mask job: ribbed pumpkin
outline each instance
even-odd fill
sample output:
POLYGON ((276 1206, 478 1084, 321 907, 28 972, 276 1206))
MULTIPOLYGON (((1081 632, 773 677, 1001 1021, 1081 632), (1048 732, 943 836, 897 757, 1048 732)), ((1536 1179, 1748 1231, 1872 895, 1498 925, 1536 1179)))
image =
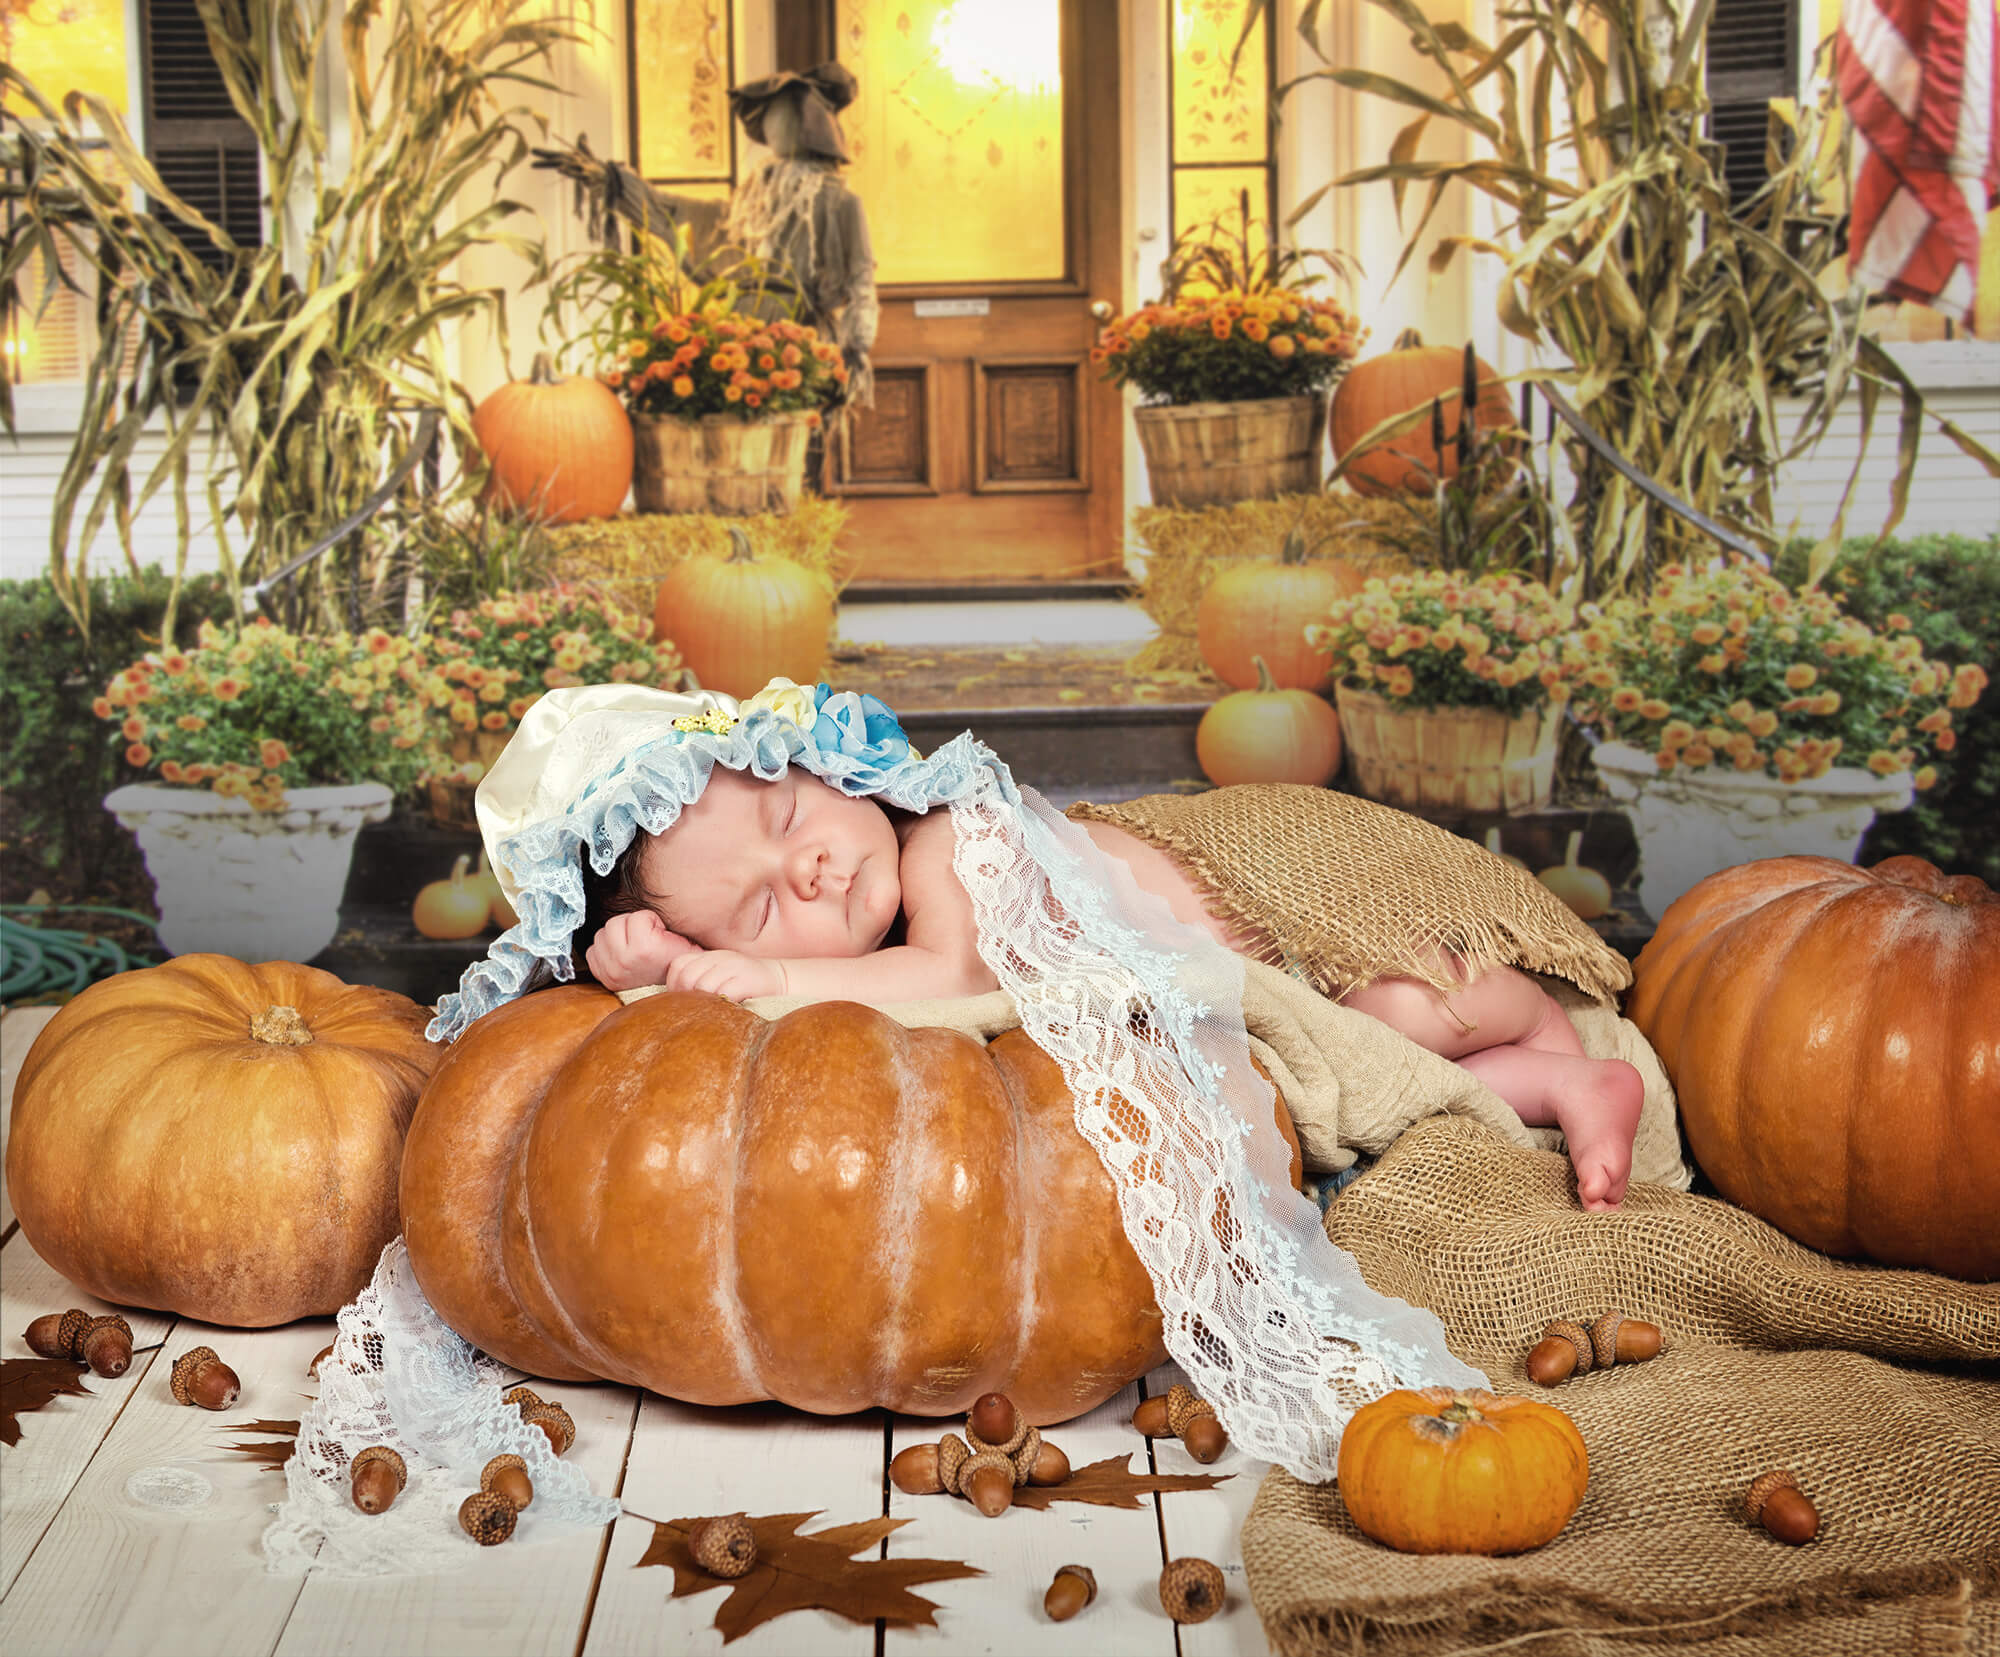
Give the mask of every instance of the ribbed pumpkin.
POLYGON ((1789 856, 1743 864, 1708 877, 1673 903, 1638 958, 1625 1010, 1656 1049, 1675 1087, 1688 1142, 1697 1162, 1723 1195, 1817 1250, 1981 1281, 2000 1279, 2000 897, 1974 876, 1946 876, 1918 857, 1895 857, 1866 870, 1823 857, 1789 856))
POLYGON ((1560 1533, 1587 1493, 1588 1453, 1574 1423, 1560 1410, 1530 1399, 1443 1388, 1394 1391, 1356 1411, 1343 1432, 1337 1459, 1337 1486, 1354 1524, 1376 1541, 1405 1552, 1505 1555, 1540 1547, 1560 1533))
POLYGON ((1288 782, 1315 785, 1327 783, 1339 769, 1342 751, 1339 715, 1323 697, 1309 690, 1279 688, 1260 657, 1252 659, 1258 678, 1256 688, 1232 692, 1213 703, 1198 724, 1196 735, 1197 758, 1206 776, 1217 785, 1288 782))
POLYGON ((810 685, 821 677, 833 624, 833 595, 820 578, 803 566, 783 559, 756 557, 743 531, 732 526, 728 531, 732 545, 727 559, 701 554, 682 559, 659 584, 655 608, 655 637, 672 640, 701 686, 743 699, 753 695, 777 676, 810 685))
POLYGON ((630 420, 615 394, 594 378, 556 376, 548 353, 539 353, 528 380, 504 384, 481 401, 473 415, 473 431, 491 469, 490 488, 501 504, 529 510, 544 521, 559 523, 616 515, 631 485, 634 443, 630 420))
POLYGON ((1148 1279, 1124 1238, 1109 1177, 1075 1127, 1058 1066, 1017 1030, 983 1044, 953 1030, 909 1029, 858 1003, 821 1002, 768 1022, 713 994, 670 991, 624 1005, 600 988, 572 985, 540 991, 480 1017, 455 1044, 421 1100, 402 1167, 404 1232, 415 1274, 432 1306, 467 1339, 501 1360, 550 1379, 610 1378, 694 1403, 722 1405, 772 1398, 822 1414, 880 1407, 935 1417, 965 1411, 982 1392, 1003 1390, 1038 1424, 1080 1415, 1165 1357, 1148 1279))
POLYGON ((24 1235, 49 1266, 81 1288, 107 1301, 174 1312, 220 1326, 265 1327, 336 1312, 368 1283, 381 1250, 398 1232, 397 1182, 405 1127, 442 1050, 423 1038, 430 1012, 403 996, 290 962, 247 964, 223 955, 192 954, 97 982, 65 1004, 34 1042, 18 1078, 6 1160, 7 1187, 24 1235))
POLYGON ((1203 592, 1197 611, 1197 646, 1212 674, 1234 689, 1247 689, 1259 683, 1254 660, 1261 655, 1273 683, 1284 689, 1323 690, 1333 677, 1331 659, 1306 641, 1305 627, 1323 620, 1334 599, 1360 591, 1363 575, 1359 568, 1339 560, 1309 561, 1304 537, 1296 527, 1286 535, 1278 559, 1239 564, 1216 574, 1203 592))
MULTIPOLYGON (((1458 462, 1455 446, 1448 440, 1440 454, 1427 419, 1350 461, 1349 454, 1373 428, 1385 421, 1442 400, 1446 433, 1456 433, 1462 396, 1463 354, 1459 348, 1424 346, 1416 330, 1406 330, 1391 351, 1358 363, 1342 378, 1329 410, 1329 432, 1335 460, 1348 462, 1342 479, 1363 496, 1384 497, 1401 490, 1429 494, 1433 476, 1447 481, 1456 475, 1458 462)), ((1481 359, 1475 359, 1480 389, 1474 417, 1480 428, 1504 427, 1514 422, 1513 402, 1495 371, 1481 359)))

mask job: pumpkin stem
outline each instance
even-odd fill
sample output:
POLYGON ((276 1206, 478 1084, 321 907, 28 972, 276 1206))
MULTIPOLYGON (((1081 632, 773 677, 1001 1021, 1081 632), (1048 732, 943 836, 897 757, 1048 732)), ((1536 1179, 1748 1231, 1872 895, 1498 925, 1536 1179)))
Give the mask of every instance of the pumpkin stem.
POLYGON ((462 888, 465 883, 465 878, 471 862, 470 854, 461 853, 457 857, 450 876, 451 885, 455 888, 462 888))
POLYGON ((1261 654, 1252 656, 1252 661, 1258 675, 1257 693, 1276 693, 1279 688, 1269 671, 1261 654))
POLYGON ((727 562, 734 563, 754 561, 754 554, 747 537, 738 527, 730 526, 727 531, 732 543, 732 550, 727 562))
POLYGON ((555 371, 551 354, 545 350, 535 353, 529 378, 531 384, 544 386, 558 384, 558 377, 555 371))
POLYGON ((1581 830, 1572 830, 1568 837, 1566 853, 1566 866, 1573 869, 1578 867, 1578 860, 1583 834, 1581 830))
POLYGON ((253 1039, 271 1045, 297 1046, 310 1044, 315 1040, 298 1009, 288 1005, 272 1004, 251 1020, 250 1031, 253 1039))
POLYGON ((1423 343, 1420 331, 1413 327, 1404 329, 1397 337, 1392 348, 1398 351, 1420 349, 1423 343))

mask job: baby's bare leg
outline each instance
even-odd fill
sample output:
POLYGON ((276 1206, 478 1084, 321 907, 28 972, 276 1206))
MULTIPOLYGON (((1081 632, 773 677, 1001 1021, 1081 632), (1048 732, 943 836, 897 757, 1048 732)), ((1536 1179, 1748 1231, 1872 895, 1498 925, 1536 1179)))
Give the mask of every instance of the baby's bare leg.
POLYGON ((1510 967, 1488 971, 1447 997, 1416 979, 1384 979, 1348 994, 1342 1003, 1380 1019, 1429 1049, 1464 1066, 1500 1095, 1529 1126, 1560 1126, 1577 1174, 1580 1200, 1586 1209, 1616 1208, 1629 1180, 1632 1144, 1643 1097, 1643 1081, 1636 1069, 1623 1061, 1588 1059, 1567 1015, 1532 978, 1510 967))

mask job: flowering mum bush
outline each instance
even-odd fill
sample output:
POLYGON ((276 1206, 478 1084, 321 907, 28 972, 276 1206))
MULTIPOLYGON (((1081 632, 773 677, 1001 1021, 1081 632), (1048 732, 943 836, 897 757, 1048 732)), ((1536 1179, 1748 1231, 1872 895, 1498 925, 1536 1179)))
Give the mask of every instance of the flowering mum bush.
POLYGON ((1477 706, 1514 714, 1547 702, 1564 703, 1582 676, 1583 664, 1565 642, 1571 619, 1540 583, 1511 571, 1471 577, 1459 571, 1422 570, 1369 579, 1358 594, 1334 602, 1325 623, 1306 627, 1307 638, 1330 656, 1341 685, 1371 691, 1418 709, 1477 706))
POLYGON ((1316 298, 1288 289, 1231 289, 1151 304, 1107 324, 1090 356, 1114 384, 1135 386, 1150 402, 1177 405, 1208 401, 1237 401, 1298 396, 1325 389, 1352 363, 1367 335, 1357 319, 1337 298, 1316 298))
POLYGON ((602 682, 629 682, 672 689, 683 665, 672 641, 652 641, 650 623, 563 582, 535 591, 501 591, 471 607, 452 610, 448 621, 429 636, 427 664, 417 687, 434 720, 442 717, 449 736, 512 732, 532 704, 548 689, 602 682))
POLYGON ((168 784, 209 787, 222 796, 244 798, 255 810, 282 810, 286 788, 377 781, 400 793, 414 784, 423 767, 425 701, 418 687, 424 669, 421 645, 375 628, 357 637, 298 636, 262 618, 240 629, 202 621, 194 649, 153 651, 118 673, 92 706, 97 716, 114 724, 128 764, 155 772, 168 784))
POLYGON ((1836 595, 1816 588, 1796 594, 1758 565, 1740 561, 1711 571, 1666 567, 1650 596, 1581 607, 1574 644, 1587 665, 1574 703, 1579 717, 1609 736, 1655 756, 1660 769, 1721 767, 1793 781, 1823 776, 1837 763, 1887 775, 1910 771, 1919 790, 1934 785, 1938 772, 1927 756, 1949 754, 1957 744, 1954 715, 1973 706, 1989 680, 1983 668, 1968 662, 1954 669, 1928 659, 1906 616, 1891 612, 1879 632, 1845 611, 1836 595))
POLYGON ((803 410, 816 422, 821 409, 839 398, 848 374, 839 347, 821 339, 814 327, 787 320, 765 320, 737 313, 719 302, 659 316, 642 334, 619 343, 620 360, 602 378, 634 414, 689 417, 729 412, 748 420, 803 410))

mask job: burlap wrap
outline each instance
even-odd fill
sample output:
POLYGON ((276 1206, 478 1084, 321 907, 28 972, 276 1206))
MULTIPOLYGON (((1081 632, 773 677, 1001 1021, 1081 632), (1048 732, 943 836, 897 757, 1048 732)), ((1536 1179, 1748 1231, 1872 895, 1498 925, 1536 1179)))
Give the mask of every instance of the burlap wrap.
POLYGON ((1511 1652, 1579 1657, 1701 1642, 1703 1651, 1806 1657, 1954 1657, 2000 1650, 2000 1287, 1830 1261, 1726 1203, 1635 1182, 1618 1213, 1579 1212, 1561 1157, 1517 1148, 1466 1117, 1422 1120, 1329 1208, 1328 1236, 1357 1257, 1371 1286, 1436 1310, 1458 1355, 1488 1372, 1497 1389, 1548 1398, 1573 1416, 1591 1453, 1590 1491, 1555 1542, 1514 1559, 1398 1555, 1356 1532, 1334 1487, 1304 1486, 1279 1469, 1268 1474, 1241 1532, 1248 1584, 1271 1644, 1281 1654, 1511 1652), (1523 1358, 1550 1318, 1615 1310, 1661 1324, 1670 1346, 1657 1360, 1595 1372, 1545 1393, 1526 1381, 1523 1358), (1822 1534, 1809 1547, 1787 1548, 1745 1523, 1739 1500, 1754 1476, 1788 1467, 1820 1507, 1822 1534))
POLYGON ((1472 842, 1410 814, 1340 791, 1294 784, 1234 785, 1193 795, 1153 795, 1117 804, 1074 804, 1066 815, 1110 822, 1164 850, 1207 887, 1225 918, 1268 934, 1278 947, 1269 964, 1296 970, 1329 997, 1384 976, 1414 977, 1446 991, 1463 986, 1440 973, 1434 951, 1443 948, 1463 958, 1474 973, 1501 964, 1562 976, 1592 995, 1610 1000, 1631 983, 1631 968, 1539 880, 1472 842))

